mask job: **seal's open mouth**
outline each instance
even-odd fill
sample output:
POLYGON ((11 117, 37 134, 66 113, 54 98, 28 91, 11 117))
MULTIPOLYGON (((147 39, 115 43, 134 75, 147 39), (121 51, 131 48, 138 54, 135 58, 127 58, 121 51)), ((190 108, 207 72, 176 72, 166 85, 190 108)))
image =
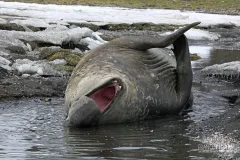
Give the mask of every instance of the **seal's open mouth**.
POLYGON ((98 88, 89 94, 87 96, 94 100, 95 102, 99 107, 101 112, 103 112, 111 103, 114 99, 117 94, 121 89, 121 85, 119 84, 117 80, 113 80, 98 88))

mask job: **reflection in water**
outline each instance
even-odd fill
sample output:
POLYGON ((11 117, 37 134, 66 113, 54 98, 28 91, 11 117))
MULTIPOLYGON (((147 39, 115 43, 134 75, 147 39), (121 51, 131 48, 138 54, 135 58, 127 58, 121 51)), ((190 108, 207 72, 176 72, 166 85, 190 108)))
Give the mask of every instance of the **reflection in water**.
POLYGON ((199 57, 200 55, 201 59, 196 61, 192 61, 192 68, 203 68, 203 65, 205 65, 204 63, 208 62, 212 48, 213 47, 207 46, 189 46, 189 49, 190 53, 196 53, 199 57))
POLYGON ((133 158, 142 159, 140 158, 149 159, 159 158, 164 159, 172 159, 173 157, 181 159, 182 158, 186 158, 190 155, 186 150, 189 150, 189 146, 184 144, 190 143, 187 138, 183 137, 187 124, 187 122, 179 122, 183 120, 172 117, 173 118, 166 118, 155 121, 150 121, 131 124, 124 124, 101 126, 97 128, 84 130, 80 129, 70 129, 65 132, 66 136, 66 143, 71 144, 72 142, 76 142, 72 150, 77 153, 86 152, 86 155, 105 157, 112 157, 133 158), (185 150, 179 154, 181 149, 185 150), (183 142, 185 143, 179 143, 179 141, 183 142))
MULTIPOLYGON (((200 142, 189 139, 188 132, 188 126, 194 122, 200 121, 207 118, 221 114, 228 106, 227 100, 212 93, 215 89, 225 85, 220 83, 214 82, 214 86, 211 81, 203 83, 199 82, 199 75, 196 75, 193 88, 193 93, 195 98, 194 102, 193 111, 184 116, 166 117, 150 121, 127 124, 117 124, 107 125, 91 128, 71 129, 63 127, 64 113, 63 109, 64 99, 53 98, 51 102, 47 102, 37 99, 26 99, 11 101, 0 101, 0 159, 77 159, 146 159, 209 159, 218 157, 218 151, 215 150, 207 152, 203 152, 199 151, 199 146, 200 142)), ((225 51, 219 52, 208 47, 195 47, 196 50, 190 49, 204 58, 196 62, 197 66, 204 67, 213 63, 232 60, 227 54, 231 54, 236 60, 238 51, 225 51)))
POLYGON ((194 61, 192 63, 192 68, 197 69, 201 69, 207 66, 213 65, 216 64, 220 64, 233 61, 236 61, 240 60, 240 50, 229 50, 219 49, 215 49, 209 46, 190 46, 189 49, 190 49, 190 53, 197 53, 201 58, 200 60, 194 61))
POLYGON ((233 61, 239 61, 240 59, 240 50, 227 50, 219 49, 215 49, 211 51, 209 62, 209 65, 218 64, 220 64, 233 61))

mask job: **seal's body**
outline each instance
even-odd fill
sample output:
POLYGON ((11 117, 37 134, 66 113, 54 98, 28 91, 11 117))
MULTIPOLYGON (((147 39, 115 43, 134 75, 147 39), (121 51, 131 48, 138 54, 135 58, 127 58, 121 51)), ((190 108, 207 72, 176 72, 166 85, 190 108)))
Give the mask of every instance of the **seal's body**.
POLYGON ((192 83, 192 72, 188 44, 184 32, 200 23, 194 23, 180 29, 172 34, 167 36, 162 39, 149 37, 122 37, 114 40, 91 51, 83 57, 74 70, 69 81, 66 91, 65 101, 66 101, 67 120, 68 125, 81 127, 82 126, 111 123, 122 123, 154 118, 162 115, 171 114, 179 114, 187 104, 192 101, 191 91, 192 83), (168 51, 164 48, 171 44, 174 46, 173 52, 176 58, 170 56, 168 51))

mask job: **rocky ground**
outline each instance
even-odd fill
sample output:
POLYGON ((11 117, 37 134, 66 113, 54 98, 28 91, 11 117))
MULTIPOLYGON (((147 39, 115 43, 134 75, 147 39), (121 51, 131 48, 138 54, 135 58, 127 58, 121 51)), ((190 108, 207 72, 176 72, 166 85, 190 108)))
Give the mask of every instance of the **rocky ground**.
MULTIPOLYGON (((0 99, 4 98, 19 97, 48 96, 64 96, 64 91, 72 70, 84 54, 95 47, 115 38, 126 35, 143 36, 152 36, 163 37, 162 33, 174 30, 182 26, 174 25, 158 25, 150 23, 124 24, 107 24, 98 26, 93 24, 75 23, 68 25, 70 26, 53 25, 49 27, 44 27, 26 26, 24 25, 5 22, 5 23, 0 24, 1 41, 0 66, 0 74, 1 78, 0 83, 0 99)), ((196 60, 200 58, 196 53, 191 54, 192 60, 196 60)), ((211 37, 205 37, 211 39, 211 37)))
MULTIPOLYGON (((1 46, 0 61, 0 76, 1 74, 0 87, 1 91, 0 98, 17 97, 50 96, 64 96, 64 91, 69 77, 74 67, 85 53, 89 50, 112 39, 122 36, 129 35, 150 36, 161 37, 163 32, 172 31, 180 26, 166 25, 159 25, 143 23, 142 24, 126 25, 121 24, 117 25, 115 24, 103 25, 103 26, 80 24, 73 24, 65 28, 58 27, 48 28, 41 28, 30 26, 23 26, 15 24, 0 24, 0 32, 3 38, 1 46), (91 28, 84 31, 78 28, 78 26, 91 28), (100 34, 103 39, 98 38, 97 34, 100 34), (76 32, 79 32, 79 37, 75 36, 76 32), (73 42, 80 40, 82 42, 73 42), (74 36, 70 34, 74 32, 74 36), (62 36, 63 34, 67 36, 62 36)), ((209 30, 213 33, 221 34, 225 39, 238 38, 238 34, 239 28, 222 26, 216 27, 208 29, 201 28, 204 30, 209 30), (230 29, 235 32, 226 32, 230 29)), ((215 39, 205 39, 200 43, 214 43, 215 39)), ((193 61, 201 58, 193 52, 191 55, 193 61)), ((198 40, 191 39, 191 34, 189 41, 198 44, 198 40)))

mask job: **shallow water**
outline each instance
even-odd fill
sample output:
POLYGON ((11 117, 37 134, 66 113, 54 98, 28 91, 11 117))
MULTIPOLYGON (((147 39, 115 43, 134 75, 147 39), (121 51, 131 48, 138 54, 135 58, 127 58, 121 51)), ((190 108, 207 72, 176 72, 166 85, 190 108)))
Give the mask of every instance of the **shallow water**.
POLYGON ((193 140, 188 134, 188 125, 221 114, 230 106, 226 99, 220 97, 212 92, 224 88, 234 88, 234 85, 226 83, 220 83, 213 79, 202 83, 206 78, 198 76, 197 71, 205 66, 213 64, 226 62, 238 59, 239 50, 231 50, 215 49, 208 47, 197 47, 191 46, 190 50, 194 51, 204 58, 200 60, 192 63, 195 73, 193 90, 194 96, 194 100, 193 111, 184 116, 166 117, 156 120, 127 124, 122 124, 106 125, 92 128, 70 129, 63 126, 64 114, 63 105, 65 100, 61 98, 53 98, 49 101, 44 99, 37 98, 31 99, 23 99, 11 101, 4 101, 0 102, 0 159, 94 159, 180 159, 218 159, 222 153, 210 150, 204 153, 199 147, 201 142, 193 140))

